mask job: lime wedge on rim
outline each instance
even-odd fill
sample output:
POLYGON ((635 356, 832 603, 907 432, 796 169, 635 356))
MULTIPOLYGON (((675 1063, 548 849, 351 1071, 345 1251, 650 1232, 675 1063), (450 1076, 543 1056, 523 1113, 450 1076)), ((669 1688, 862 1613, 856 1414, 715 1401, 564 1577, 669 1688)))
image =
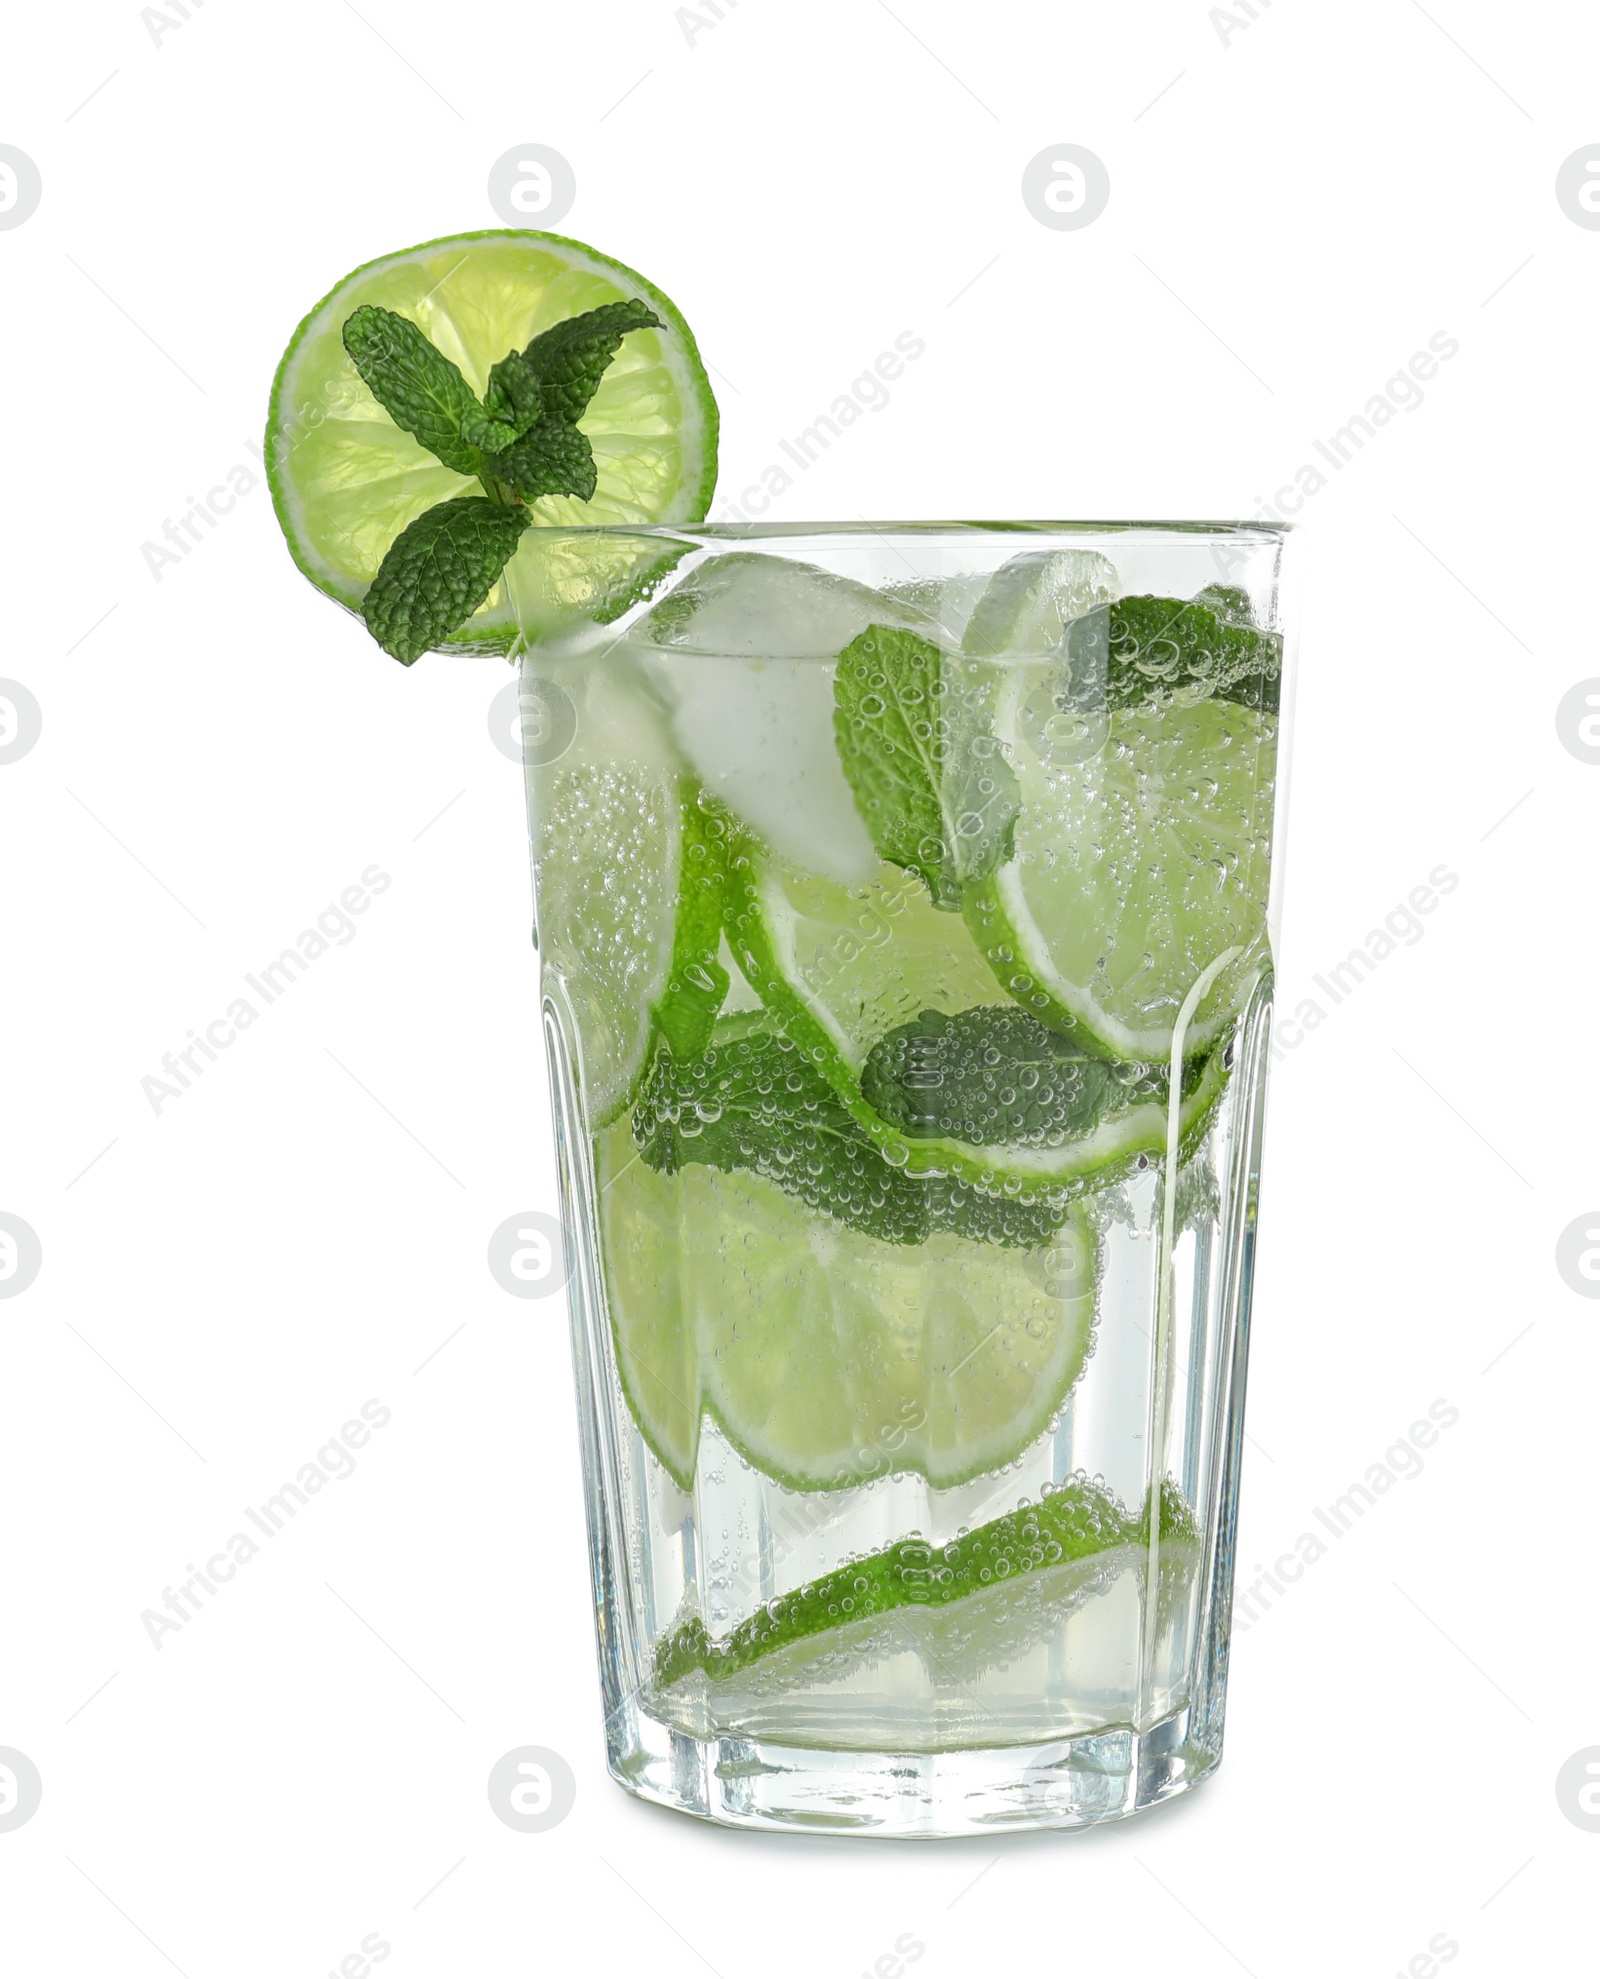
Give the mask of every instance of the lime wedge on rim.
POLYGON ((347 276, 317 304, 294 333, 274 380, 266 436, 267 472, 278 517, 298 567, 326 594, 355 612, 393 539, 421 512, 452 497, 482 493, 478 483, 447 468, 393 421, 369 392, 341 342, 343 324, 360 303, 380 305, 415 321, 481 395, 491 366, 554 323, 611 301, 643 298, 664 326, 628 333, 579 424, 591 442, 599 474, 592 500, 548 496, 530 505, 533 521, 562 532, 527 531, 506 572, 472 619, 442 643, 447 651, 508 653, 525 637, 549 633, 578 614, 607 619, 647 592, 670 564, 658 544, 568 534, 590 527, 689 522, 705 516, 716 478, 717 407, 691 333, 672 301, 633 270, 577 242, 538 232, 490 231, 444 237, 370 262, 347 276))
POLYGON ((1214 697, 1159 712, 1125 711, 1110 716, 1104 742, 1092 757, 1051 769, 1030 741, 1021 711, 1039 683, 1039 666, 1018 666, 999 702, 996 729, 1019 777, 1023 802, 1016 830, 1016 858, 967 892, 963 916, 1003 989, 1047 1023, 1116 1059, 1163 1063, 1171 1053, 1175 1023, 1187 994, 1206 969, 1231 948, 1243 952, 1220 976, 1189 1023, 1183 1049, 1189 1054, 1213 1042, 1233 1019, 1245 985, 1259 973, 1265 947, 1276 726, 1275 717, 1214 697))
POLYGON ((940 1234, 917 1246, 895 1244, 845 1228, 759 1177, 691 1164, 667 1178, 638 1160, 628 1126, 619 1120, 595 1141, 602 1242, 619 1373, 631 1411, 652 1450, 681 1486, 692 1482, 702 1416, 711 1415, 739 1454, 761 1472, 796 1490, 846 1489, 893 1472, 916 1472, 943 1489, 1009 1463, 1044 1432, 1081 1373, 1093 1344, 1098 1249, 1087 1211, 1071 1208, 1051 1242, 1027 1253, 940 1234))

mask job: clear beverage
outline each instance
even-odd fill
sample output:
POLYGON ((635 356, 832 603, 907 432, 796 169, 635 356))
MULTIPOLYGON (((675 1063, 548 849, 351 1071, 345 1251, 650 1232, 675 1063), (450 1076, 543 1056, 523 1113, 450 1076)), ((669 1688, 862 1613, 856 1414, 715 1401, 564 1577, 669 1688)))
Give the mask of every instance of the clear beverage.
POLYGON ((1219 1760, 1271 964, 1269 901, 1284 677, 1277 531, 1129 526, 618 533, 616 568, 638 567, 636 603, 523 661, 523 707, 547 1039, 556 1101, 609 1761, 633 1792, 728 1823, 921 1835, 1100 1821, 1155 1802, 1200 1780, 1219 1760))

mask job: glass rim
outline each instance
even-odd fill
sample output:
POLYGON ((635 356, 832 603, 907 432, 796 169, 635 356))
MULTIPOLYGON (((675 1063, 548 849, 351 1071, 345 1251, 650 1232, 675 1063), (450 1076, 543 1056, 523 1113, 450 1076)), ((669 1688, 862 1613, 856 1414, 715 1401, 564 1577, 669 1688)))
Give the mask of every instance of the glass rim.
POLYGON ((1251 520, 1038 520, 1028 519, 856 520, 789 522, 728 522, 552 524, 537 525, 541 534, 577 536, 633 536, 651 539, 707 538, 713 540, 747 540, 751 538, 869 537, 930 535, 979 536, 1019 534, 1096 535, 1143 533, 1211 537, 1267 543, 1277 541, 1295 532, 1299 524, 1251 520))

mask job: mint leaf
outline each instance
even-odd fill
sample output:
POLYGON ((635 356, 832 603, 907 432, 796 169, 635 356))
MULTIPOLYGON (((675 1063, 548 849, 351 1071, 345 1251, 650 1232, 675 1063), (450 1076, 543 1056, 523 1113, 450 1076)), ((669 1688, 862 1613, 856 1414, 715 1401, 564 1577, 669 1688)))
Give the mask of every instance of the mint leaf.
POLYGON ((478 401, 458 367, 434 347, 418 325, 393 311, 372 305, 361 305, 345 323, 342 334, 344 345, 368 388, 398 426, 412 435, 448 467, 464 475, 478 476, 482 465, 480 449, 463 437, 466 422, 482 415, 478 401))
POLYGON ((513 351, 491 368, 483 403, 488 414, 509 429, 507 438, 498 443, 502 448, 520 436, 537 422, 544 413, 544 398, 536 372, 521 352, 513 351))
POLYGON ((1166 1082, 1159 1072, 1143 1066, 1118 1066, 1091 1055, 1016 1006, 978 1006, 951 1016, 930 1008, 888 1033, 873 1047, 862 1073, 861 1095, 888 1122, 910 1138, 947 1138, 979 1146, 1058 1147, 1087 1134, 1108 1114, 1145 1100, 1163 1098, 1166 1082))
POLYGON ((652 1010, 655 1022, 675 1059, 686 1062, 704 1055, 731 981, 719 958, 725 896, 727 827, 723 819, 702 806, 699 785, 687 778, 680 799, 680 852, 678 894, 670 967, 665 989, 652 1010))
POLYGON ((506 450, 488 456, 484 472, 511 488, 527 502, 548 495, 571 495, 587 501, 595 491, 597 473, 590 442, 578 428, 560 419, 544 418, 506 450))
POLYGON ((873 624, 840 654, 835 681, 835 735, 842 765, 879 855, 923 877, 937 908, 959 911, 963 884, 987 877, 1012 854, 1021 796, 1015 775, 989 725, 983 674, 915 633, 873 624))
POLYGON ((888 1162, 820 1073, 789 1039, 746 1016, 719 1022, 703 1055, 687 1065, 658 1050, 646 1073, 632 1117, 633 1140, 646 1164, 669 1176, 690 1163, 755 1173, 847 1226, 892 1243, 914 1246, 939 1231, 1015 1248, 1032 1249, 1048 1241, 1060 1227, 1064 1210, 1050 1196, 1005 1197, 951 1177, 912 1175, 888 1162))
POLYGON ((1195 596, 1194 603, 1212 611, 1220 617, 1245 625, 1254 624, 1253 612, 1248 594, 1240 587, 1217 584, 1206 587, 1195 596))
POLYGON ((495 418, 482 407, 476 405, 462 420, 462 438, 485 455, 490 455, 513 444, 517 437, 517 431, 513 425, 495 418))
POLYGON ((1093 681, 1097 664, 1103 667, 1105 700, 1112 709, 1157 708, 1210 695, 1275 714, 1279 706, 1282 663, 1282 637, 1252 624, 1243 592, 1218 585, 1191 602, 1147 595, 1127 597, 1075 621, 1069 632, 1068 651, 1073 680, 1093 681))
POLYGON ((386 652, 408 665, 459 626, 481 605, 502 572, 531 520, 525 509, 500 504, 483 497, 460 497, 438 504, 408 524, 391 545, 367 593, 362 611, 370 632, 386 652))
POLYGON ((574 425, 587 407, 625 334, 635 329, 661 327, 661 320, 643 301, 629 300, 611 303, 562 321, 532 340, 521 354, 539 383, 546 415, 574 425))

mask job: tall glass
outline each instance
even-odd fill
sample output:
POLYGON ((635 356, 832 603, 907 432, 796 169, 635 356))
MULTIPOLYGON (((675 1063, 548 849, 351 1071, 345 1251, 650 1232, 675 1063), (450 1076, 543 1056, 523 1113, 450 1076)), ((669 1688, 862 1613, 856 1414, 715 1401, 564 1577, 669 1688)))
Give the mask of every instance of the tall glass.
POLYGON ((1158 1803, 1207 1777, 1221 1752, 1271 976, 1286 689, 1280 530, 1253 525, 1119 523, 744 527, 573 533, 571 568, 593 614, 520 663, 545 1028, 554 1101, 607 1746, 611 1773, 636 1795, 731 1825, 918 1837, 1100 1822, 1158 1803))

